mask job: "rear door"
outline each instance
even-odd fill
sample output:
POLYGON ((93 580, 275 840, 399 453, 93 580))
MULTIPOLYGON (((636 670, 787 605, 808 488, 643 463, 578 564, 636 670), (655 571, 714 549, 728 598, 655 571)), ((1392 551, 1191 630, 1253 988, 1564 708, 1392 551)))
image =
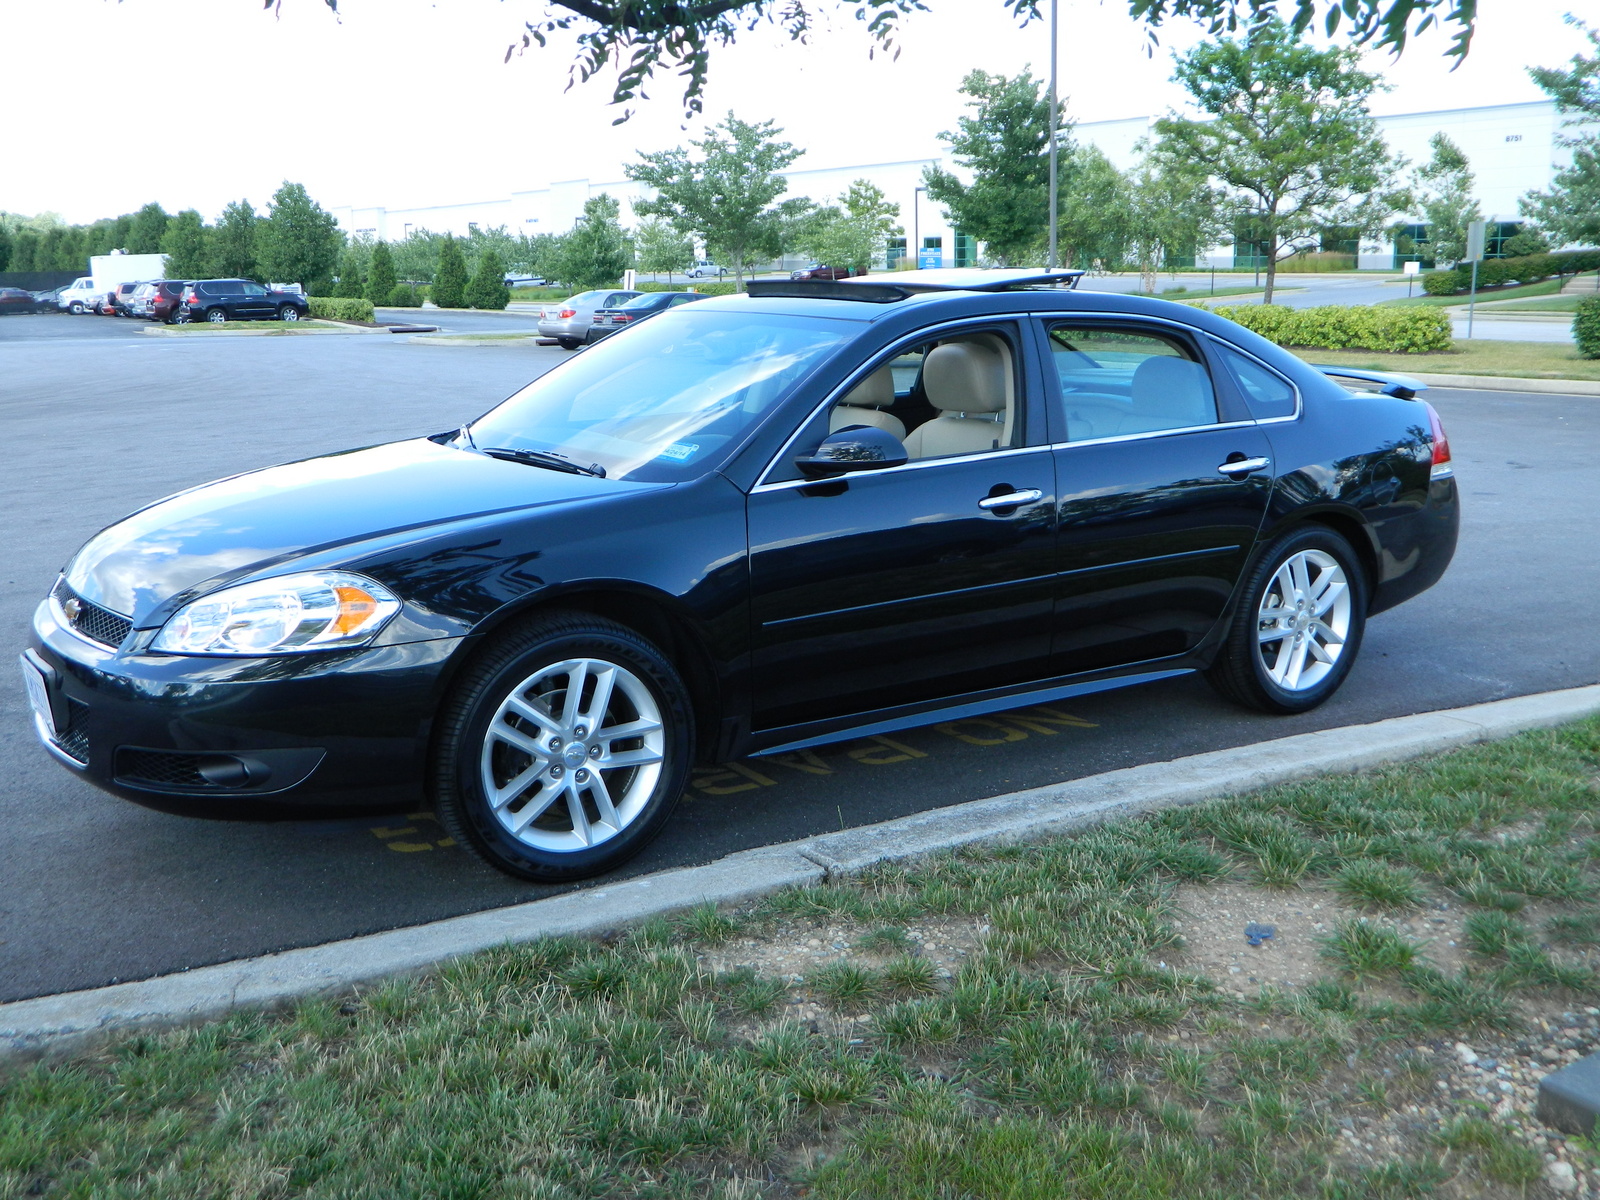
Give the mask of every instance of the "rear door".
POLYGON ((1234 590, 1264 519, 1273 477, 1270 444, 1229 389, 1217 389, 1201 344, 1179 326, 1127 320, 1060 319, 1041 322, 1051 366, 1046 378, 1055 393, 1056 468, 1060 498, 1058 513, 1061 556, 1053 642, 1056 667, 1063 674, 1158 661, 1193 650, 1215 626, 1234 590))
MULTIPOLYGON (((1005 413, 995 412, 966 448, 953 451, 949 443, 902 466, 813 483, 794 476, 792 456, 809 452, 828 430, 830 411, 821 410, 750 495, 748 506, 753 631, 753 722, 756 730, 792 726, 996 688, 1040 677, 1049 670, 1054 544, 1054 470, 1032 357, 1023 352, 1025 326, 988 323, 941 339, 986 338, 1003 349, 1009 396, 1005 413)), ((881 388, 871 393, 877 406, 906 413, 910 428, 934 418, 918 365, 934 343, 925 340, 901 346, 879 357, 878 371, 898 376, 892 405, 881 388)))

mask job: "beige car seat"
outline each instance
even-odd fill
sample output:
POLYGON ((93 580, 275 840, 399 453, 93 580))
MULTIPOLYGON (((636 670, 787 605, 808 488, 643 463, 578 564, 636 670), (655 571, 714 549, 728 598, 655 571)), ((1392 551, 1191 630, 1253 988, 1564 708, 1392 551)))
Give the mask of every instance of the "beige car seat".
POLYGON ((893 376, 890 366, 885 365, 870 374, 835 405, 830 416, 829 432, 855 425, 871 426, 888 432, 898 439, 905 440, 906 432, 903 422, 899 418, 880 410, 894 404, 896 397, 893 376))
POLYGON ((915 459, 977 453, 1009 445, 1015 407, 1009 345, 996 334, 977 334, 961 340, 946 342, 931 349, 924 359, 922 374, 924 393, 940 415, 915 429, 904 439, 909 457, 915 459))

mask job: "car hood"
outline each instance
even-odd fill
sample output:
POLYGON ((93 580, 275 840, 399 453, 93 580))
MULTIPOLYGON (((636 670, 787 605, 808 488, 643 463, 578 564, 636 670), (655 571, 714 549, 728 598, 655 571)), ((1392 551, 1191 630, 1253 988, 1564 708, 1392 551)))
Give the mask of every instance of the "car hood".
POLYGON ((66 569, 67 583, 84 599, 132 619, 135 625, 170 597, 203 584, 214 585, 284 563, 313 552, 437 524, 667 486, 600 479, 511 462, 420 439, 325 456, 227 478, 169 497, 100 532, 78 552, 66 569))

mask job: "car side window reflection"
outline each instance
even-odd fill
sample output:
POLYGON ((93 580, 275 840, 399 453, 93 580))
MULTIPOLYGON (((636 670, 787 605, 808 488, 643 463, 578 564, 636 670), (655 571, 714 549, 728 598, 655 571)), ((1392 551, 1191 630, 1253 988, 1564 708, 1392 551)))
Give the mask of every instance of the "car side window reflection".
POLYGON ((1217 354, 1227 365, 1240 387, 1252 416, 1258 420, 1294 416, 1297 406, 1295 390, 1287 381, 1253 360, 1227 347, 1216 346, 1217 354))
POLYGON ((1053 323, 1048 330, 1053 364, 1060 382, 1068 440, 1077 441, 1190 428, 1218 423, 1215 393, 1208 372, 1181 341, 1152 331, 1064 323, 1053 323))

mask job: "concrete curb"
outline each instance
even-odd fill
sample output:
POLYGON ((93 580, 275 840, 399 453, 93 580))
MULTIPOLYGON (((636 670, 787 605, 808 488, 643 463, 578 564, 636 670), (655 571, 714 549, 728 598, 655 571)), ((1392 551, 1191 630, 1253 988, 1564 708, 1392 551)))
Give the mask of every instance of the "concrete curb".
POLYGON ((341 322, 324 321, 316 318, 305 318, 295 324, 299 326, 318 326, 313 328, 229 329, 213 329, 208 324, 198 323, 171 326, 157 325, 141 331, 145 336, 207 338, 324 335, 378 332, 386 331, 351 326, 341 322))
POLYGON ((338 992, 389 976, 414 973, 492 946, 556 935, 592 935, 703 903, 738 904, 784 888, 857 872, 881 861, 907 858, 985 841, 1015 841, 1068 831, 1105 820, 1242 792, 1328 773, 1368 768, 1566 722, 1600 712, 1600 684, 1300 735, 1116 771, 945 808, 862 828, 737 853, 702 866, 677 869, 556 897, 387 932, 134 982, 0 1005, 0 1055, 65 1050, 132 1029, 167 1026, 217 1017, 236 1007, 277 1005, 312 994, 338 992))
POLYGON ((1447 374, 1423 374, 1406 371, 1408 375, 1432 387, 1470 389, 1474 390, 1522 392, 1579 396, 1600 396, 1600 381, 1568 380, 1447 374))
POLYGON ((407 344, 437 346, 474 347, 513 346, 539 341, 539 335, 535 333, 522 337, 495 337, 491 338, 475 337, 470 334, 435 336, 436 335, 412 335, 405 339, 407 344))

